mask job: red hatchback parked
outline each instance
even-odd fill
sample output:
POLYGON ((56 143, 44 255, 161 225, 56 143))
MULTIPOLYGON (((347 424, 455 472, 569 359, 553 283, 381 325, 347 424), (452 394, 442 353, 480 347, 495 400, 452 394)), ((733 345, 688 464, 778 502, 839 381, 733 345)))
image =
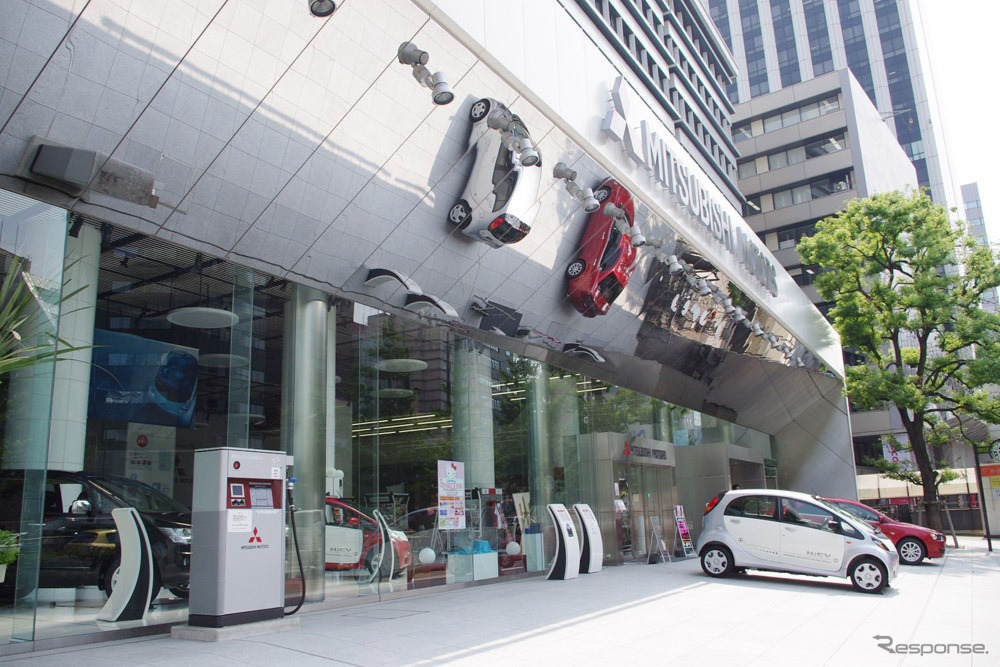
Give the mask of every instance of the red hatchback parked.
POLYGON ((902 564, 917 565, 925 558, 942 558, 945 552, 945 536, 939 532, 913 524, 896 521, 862 503, 844 499, 826 498, 831 502, 878 528, 892 541, 900 555, 902 564))
POLYGON ((569 279, 569 297, 576 309, 588 318, 607 313, 611 304, 625 288, 635 267, 636 253, 631 236, 615 225, 615 219, 605 214, 604 209, 609 202, 624 208, 630 230, 634 223, 634 207, 631 194, 613 178, 606 178, 594 192, 594 197, 601 203, 601 208, 591 214, 584 236, 579 255, 567 268, 566 274, 569 279))

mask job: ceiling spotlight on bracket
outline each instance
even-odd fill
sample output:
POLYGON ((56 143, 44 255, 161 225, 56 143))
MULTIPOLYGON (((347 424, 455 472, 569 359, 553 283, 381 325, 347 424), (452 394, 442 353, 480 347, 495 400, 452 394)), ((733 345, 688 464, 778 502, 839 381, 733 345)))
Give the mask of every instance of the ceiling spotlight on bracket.
POLYGON ((337 5, 333 0, 308 0, 310 12, 317 17, 326 17, 331 15, 336 11, 337 5))
POLYGON ((588 346, 576 343, 566 343, 563 347, 563 352, 571 355, 580 357, 598 363, 603 363, 607 360, 595 349, 588 346))
POLYGON ((530 138, 524 135, 523 125, 519 126, 510 110, 502 105, 498 105, 487 115, 487 127, 499 131, 506 147, 517 155, 522 165, 528 167, 537 165, 541 158, 534 144, 530 138))
POLYGON ((754 336, 759 337, 764 336, 764 331, 762 326, 756 321, 752 321, 751 328, 754 336))
POLYGON ((409 292, 420 294, 422 291, 418 284, 405 274, 390 269, 380 268, 373 268, 368 270, 364 285, 367 287, 376 287, 389 282, 396 281, 409 292))
POLYGON ((432 74, 426 65, 429 60, 429 53, 421 50, 411 42, 403 42, 398 49, 397 56, 400 64, 409 65, 413 68, 412 76, 423 86, 431 89, 433 102, 437 105, 445 105, 451 103, 454 98, 454 93, 447 81, 443 72, 437 72, 432 74))
POLYGON ((684 271, 684 267, 678 260, 677 255, 671 255, 667 258, 667 262, 669 266, 669 272, 672 274, 676 274, 684 271))
POLYGON ((703 278, 698 278, 696 282, 696 286, 701 296, 706 296, 711 295, 712 291, 707 281, 703 278))
POLYGON ((457 312, 451 305, 437 297, 421 293, 409 292, 407 294, 404 309, 418 314, 442 316, 452 320, 456 320, 460 317, 457 312))
POLYGON ((553 176, 557 179, 562 179, 565 183, 567 192, 576 199, 583 202, 585 212, 590 213, 596 212, 600 207, 600 203, 594 196, 592 188, 581 188, 575 181, 577 175, 577 171, 571 169, 563 162, 558 162, 553 169, 553 176))

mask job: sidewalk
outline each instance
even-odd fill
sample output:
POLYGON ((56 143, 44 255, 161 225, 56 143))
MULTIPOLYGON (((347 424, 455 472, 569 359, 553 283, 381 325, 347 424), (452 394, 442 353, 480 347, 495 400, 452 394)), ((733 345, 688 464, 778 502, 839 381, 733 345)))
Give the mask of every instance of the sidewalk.
POLYGON ((1000 665, 1000 633, 996 632, 1000 606, 1000 554, 987 552, 985 539, 959 538, 962 549, 949 548, 947 558, 901 569, 900 576, 883 596, 853 592, 847 580, 756 573, 721 581, 704 576, 696 558, 655 565, 632 564, 567 581, 531 579, 319 612, 300 611, 300 629, 219 643, 176 640, 164 636, 55 650, 0 658, 0 663, 15 665, 297 665, 498 665, 759 665, 763 666, 858 665, 1000 665), (907 646, 926 655, 890 654, 878 644, 907 646), (985 655, 959 654, 965 644, 984 643, 985 655))

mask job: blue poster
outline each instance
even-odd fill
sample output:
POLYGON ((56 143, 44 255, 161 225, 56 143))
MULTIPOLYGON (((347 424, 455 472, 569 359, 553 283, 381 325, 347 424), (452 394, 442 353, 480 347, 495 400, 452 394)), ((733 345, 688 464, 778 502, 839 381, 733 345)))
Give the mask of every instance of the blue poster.
POLYGON ((95 329, 88 414, 89 418, 192 428, 197 391, 198 353, 197 349, 147 339, 134 335, 95 329))

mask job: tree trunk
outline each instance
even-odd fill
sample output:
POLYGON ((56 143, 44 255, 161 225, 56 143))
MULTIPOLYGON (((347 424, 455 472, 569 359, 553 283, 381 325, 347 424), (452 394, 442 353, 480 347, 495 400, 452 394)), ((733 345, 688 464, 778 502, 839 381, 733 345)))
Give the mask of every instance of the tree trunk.
POLYGON ((923 421, 919 416, 911 420, 905 410, 897 408, 900 414, 909 439, 912 450, 921 478, 923 493, 923 502, 926 513, 926 525, 932 529, 943 533, 943 524, 941 512, 938 502, 937 489, 935 482, 936 475, 930 453, 923 432, 923 421))

